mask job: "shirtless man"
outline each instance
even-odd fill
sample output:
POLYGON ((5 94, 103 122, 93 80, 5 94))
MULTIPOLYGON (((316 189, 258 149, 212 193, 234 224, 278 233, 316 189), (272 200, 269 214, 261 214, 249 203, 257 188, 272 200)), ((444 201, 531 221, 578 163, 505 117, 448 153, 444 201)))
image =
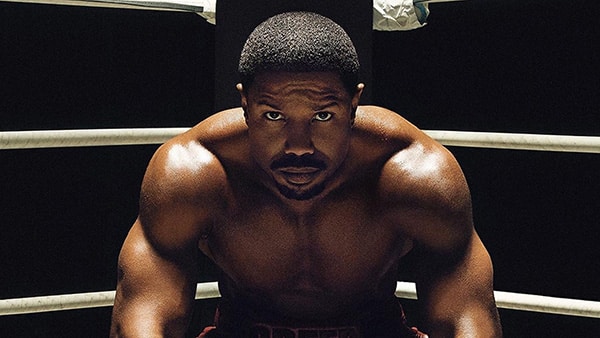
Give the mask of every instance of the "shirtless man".
POLYGON ((221 299, 216 326, 206 329, 202 337, 424 337, 416 329, 408 327, 394 294, 398 272, 404 268, 403 257, 413 250, 420 266, 416 279, 420 307, 424 316, 421 330, 433 337, 500 337, 501 329, 493 295, 492 262, 473 226, 469 190, 458 163, 445 148, 394 112, 379 107, 358 105, 363 85, 358 82, 358 59, 351 41, 341 28, 326 18, 310 13, 287 13, 273 17, 257 27, 247 41, 240 59, 241 107, 220 112, 161 146, 150 162, 142 186, 139 215, 124 243, 119 259, 119 277, 111 331, 112 337, 183 337, 190 319, 197 277, 196 264, 198 248, 224 272, 220 282, 221 299))

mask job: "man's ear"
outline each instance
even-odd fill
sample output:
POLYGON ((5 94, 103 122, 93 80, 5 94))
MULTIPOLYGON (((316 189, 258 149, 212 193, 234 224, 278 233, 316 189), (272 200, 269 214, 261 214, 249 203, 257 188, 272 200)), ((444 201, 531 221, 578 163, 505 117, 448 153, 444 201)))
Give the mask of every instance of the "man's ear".
POLYGON ((355 114, 359 104, 360 98, 363 92, 365 86, 364 83, 360 83, 356 86, 356 90, 353 96, 351 101, 352 109, 352 123, 354 123, 355 114))
POLYGON ((244 116, 247 121, 248 116, 247 115, 247 104, 248 106, 247 94, 244 89, 243 85, 240 83, 239 82, 236 86, 236 88, 240 94, 241 103, 240 101, 240 103, 242 108, 244 112, 244 116))

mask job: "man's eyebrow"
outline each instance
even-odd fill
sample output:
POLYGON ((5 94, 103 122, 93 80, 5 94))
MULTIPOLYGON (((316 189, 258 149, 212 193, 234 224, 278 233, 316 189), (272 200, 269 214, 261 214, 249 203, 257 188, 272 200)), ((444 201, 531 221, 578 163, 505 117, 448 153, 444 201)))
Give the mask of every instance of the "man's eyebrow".
POLYGON ((315 110, 322 110, 335 106, 339 106, 339 102, 337 100, 333 99, 329 99, 325 102, 326 103, 314 105, 317 109, 315 110))
POLYGON ((278 105, 272 97, 260 97, 256 100, 256 104, 259 105, 265 105, 275 109, 279 109, 278 105))
POLYGON ((326 90, 315 93, 319 97, 319 101, 335 101, 337 104, 338 102, 346 100, 346 93, 335 90, 326 90))
POLYGON ((256 93, 255 95, 257 101, 266 100, 272 100, 276 99, 276 97, 275 95, 262 91, 264 92, 256 93))

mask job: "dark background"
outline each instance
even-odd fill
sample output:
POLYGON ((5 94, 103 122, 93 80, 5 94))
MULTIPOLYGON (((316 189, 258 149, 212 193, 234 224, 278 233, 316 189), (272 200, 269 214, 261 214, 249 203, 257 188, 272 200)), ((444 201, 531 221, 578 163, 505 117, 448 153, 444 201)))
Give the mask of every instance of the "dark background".
MULTIPOLYGON (((373 32, 373 102, 395 110, 423 129, 437 129, 585 135, 600 136, 600 56, 597 50, 600 40, 600 3, 592 0, 555 0, 471 1, 430 5, 429 26, 412 32, 373 32)), ((0 131, 13 130, 191 126, 213 112, 215 92, 215 28, 195 14, 22 4, 0 3, 0 131)), ((139 186, 147 162, 157 146, 134 146, 0 151, 0 299, 115 289, 116 260, 121 243, 136 215, 139 186)), ((495 263, 495 289, 499 290, 600 301, 598 230, 600 215, 600 158, 595 154, 500 150, 451 147, 464 170, 472 190, 476 226, 495 263)), ((92 309, 0 317, 0 337, 107 337, 111 308, 92 309)), ((508 310, 500 310, 506 337, 540 337, 597 336, 600 332, 600 320, 508 310)), ((208 319, 215 301, 199 302, 193 329, 196 334, 208 319)), ((407 301, 409 317, 414 303, 407 301)))

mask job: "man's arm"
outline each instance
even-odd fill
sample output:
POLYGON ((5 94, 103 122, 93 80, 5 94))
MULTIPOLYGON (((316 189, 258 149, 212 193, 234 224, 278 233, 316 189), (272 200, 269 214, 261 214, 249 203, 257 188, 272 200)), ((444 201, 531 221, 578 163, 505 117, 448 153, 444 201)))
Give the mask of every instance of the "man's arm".
POLYGON ((188 324, 188 320, 194 298, 195 284, 195 275, 192 270, 194 253, 189 248, 187 256, 184 252, 179 253, 180 257, 169 257, 156 250, 144 234, 143 226, 138 219, 131 229, 123 245, 119 258, 117 291, 113 313, 111 331, 111 337, 183 337, 188 324))
POLYGON ((470 193, 462 171, 454 158, 447 150, 428 138, 423 138, 422 142, 417 142, 393 157, 386 166, 387 197, 396 203, 394 216, 405 235, 413 239, 415 252, 419 266, 416 278, 418 301, 425 316, 421 329, 432 337, 501 337, 501 328, 493 294, 493 271, 490 257, 473 227, 470 193))
POLYGON ((198 243, 203 233, 210 231, 214 212, 218 210, 219 196, 223 196, 222 185, 223 171, 215 157, 195 142, 184 144, 167 144, 159 149, 149 164, 142 186, 139 216, 130 231, 124 243, 119 257, 117 290, 111 328, 111 337, 183 337, 187 328, 192 308, 197 278, 196 265, 198 243))
POLYGON ((425 315, 427 332, 432 337, 498 337, 502 336, 499 318, 493 295, 493 273, 491 260, 478 235, 474 231, 470 234, 467 242, 448 252, 434 252, 424 255, 422 262, 422 273, 417 280, 418 299, 425 315))
POLYGON ((417 249, 422 254, 421 273, 416 279, 418 297, 424 311, 430 337, 500 337, 502 333, 493 293, 493 269, 490 257, 474 228, 470 194, 465 178, 454 158, 448 152, 442 151, 439 157, 438 173, 431 177, 434 183, 424 195, 430 201, 436 203, 427 208, 429 215, 423 218, 423 230, 417 238, 417 249))

